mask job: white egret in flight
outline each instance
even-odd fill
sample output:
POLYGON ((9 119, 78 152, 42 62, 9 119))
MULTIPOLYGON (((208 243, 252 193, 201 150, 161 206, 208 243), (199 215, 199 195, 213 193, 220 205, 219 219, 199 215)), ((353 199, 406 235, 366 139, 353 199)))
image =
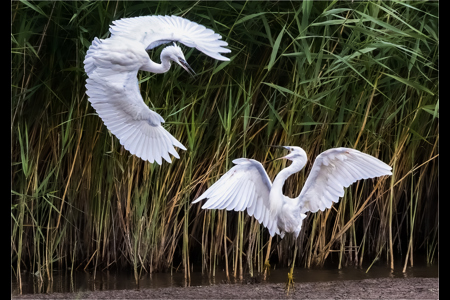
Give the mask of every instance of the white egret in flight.
MULTIPOLYGON (((291 152, 282 158, 292 161, 290 165, 278 173, 272 183, 261 163, 253 159, 241 158, 233 160, 234 166, 192 203, 196 203, 203 199, 208 198, 201 208, 206 209, 223 209, 239 211, 245 210, 267 228, 272 238, 276 233, 283 238, 286 233, 293 233, 296 239, 301 231, 302 223, 308 211, 315 212, 319 210, 323 211, 344 196, 344 188, 358 180, 377 177, 391 174, 392 167, 372 156, 351 148, 333 148, 325 151, 317 156, 307 179, 298 197, 292 198, 283 195, 282 188, 287 178, 303 169, 307 161, 307 154, 302 148, 293 146, 283 146, 291 152)), ((294 257, 287 286, 288 290, 293 281, 292 276, 297 248, 295 243, 294 257)))
POLYGON ((225 61, 230 60, 219 53, 230 53, 229 49, 222 47, 229 45, 219 35, 199 24, 177 16, 142 16, 144 17, 126 18, 114 21, 110 28, 111 37, 106 39, 95 38, 86 54, 84 62, 86 72, 88 76, 86 82, 87 94, 92 105, 109 130, 119 139, 121 144, 131 153, 147 161, 162 164, 162 158, 171 163, 169 153, 178 159, 179 157, 173 146, 186 150, 183 145, 160 125, 165 121, 159 114, 149 109, 144 102, 139 89, 137 77, 138 70, 156 73, 165 73, 170 69, 171 61, 177 63, 189 73, 194 72, 186 61, 182 51, 175 43, 163 49, 160 56, 161 64, 153 62, 145 51, 166 43, 172 42, 179 42, 189 47, 194 47, 209 56, 218 60, 225 61))

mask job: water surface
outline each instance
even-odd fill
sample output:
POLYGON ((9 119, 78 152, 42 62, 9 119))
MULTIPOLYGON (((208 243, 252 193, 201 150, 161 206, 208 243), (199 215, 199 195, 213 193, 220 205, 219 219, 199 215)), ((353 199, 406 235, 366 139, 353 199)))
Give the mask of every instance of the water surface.
MULTIPOLYGON (((54 272, 52 281, 47 280, 41 281, 35 276, 31 274, 22 274, 22 286, 21 290, 17 279, 12 276, 12 295, 40 293, 58 293, 92 291, 154 288, 196 286, 214 285, 227 282, 232 283, 248 283, 253 282, 248 275, 244 277, 244 281, 234 278, 231 274, 228 282, 224 270, 216 271, 215 276, 192 271, 190 282, 184 279, 184 272, 172 273, 156 273, 150 274, 143 272, 137 284, 132 271, 122 270, 120 271, 97 271, 95 278, 93 272, 74 271, 72 276, 67 272, 54 272)), ((299 267, 294 268, 294 279, 295 283, 306 282, 330 281, 341 280, 357 280, 375 278, 433 277, 438 277, 438 265, 428 266, 423 264, 412 267, 408 267, 405 273, 402 272, 403 266, 398 265, 393 271, 385 264, 373 265, 367 272, 368 266, 364 268, 347 267, 340 269, 334 268, 319 268, 307 269, 299 267)), ((275 283, 284 283, 287 279, 288 267, 271 271, 266 281, 260 282, 275 283)))

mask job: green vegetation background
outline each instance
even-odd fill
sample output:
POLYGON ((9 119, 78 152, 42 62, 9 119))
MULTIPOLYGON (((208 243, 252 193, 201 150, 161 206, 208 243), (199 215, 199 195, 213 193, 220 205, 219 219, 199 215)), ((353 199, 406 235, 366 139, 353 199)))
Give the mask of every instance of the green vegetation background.
MULTIPOLYGON (((288 235, 282 240, 275 236, 270 259, 272 265, 288 266, 294 242, 300 246, 296 263, 304 268, 322 264, 331 260, 340 266, 369 264, 378 259, 391 263, 400 258, 404 264, 412 264, 415 251, 424 252, 430 264, 438 255, 438 150, 439 128, 438 73, 438 1, 324 1, 176 2, 66 1, 44 2, 13 1, 11 36, 11 264, 14 275, 25 269, 37 274, 51 276, 53 269, 104 269, 116 267, 133 267, 136 272, 183 270, 187 277, 192 268, 214 272, 217 264, 235 276, 262 271, 269 237, 268 232, 245 213, 200 210, 201 204, 189 204, 231 167, 233 158, 250 157, 263 162, 281 155, 281 150, 270 149, 266 145, 296 145, 306 149, 310 160, 305 169, 289 179, 285 186, 285 194, 291 196, 299 193, 314 159, 320 152, 333 147, 351 147, 376 156, 393 167, 393 175, 384 179, 360 181, 347 189, 345 197, 331 209, 311 215, 304 221, 302 234, 295 241, 288 235), (140 90, 147 105, 166 119, 165 128, 187 147, 171 164, 150 164, 130 155, 108 131, 89 103, 85 91, 84 56, 94 37, 107 38, 109 25, 115 19, 154 14, 181 16, 215 30, 229 43, 231 62, 219 62, 194 49, 183 47, 187 61, 198 74, 194 79, 176 65, 166 74, 139 73, 140 90)), ((271 179, 285 166, 285 162, 277 161, 264 164, 271 179)), ((162 46, 148 53, 157 63, 162 46)))

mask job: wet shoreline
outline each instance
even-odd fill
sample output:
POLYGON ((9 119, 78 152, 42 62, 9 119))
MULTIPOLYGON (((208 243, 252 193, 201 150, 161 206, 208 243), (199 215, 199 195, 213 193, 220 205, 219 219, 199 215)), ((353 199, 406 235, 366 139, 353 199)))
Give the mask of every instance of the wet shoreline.
POLYGON ((284 289, 284 283, 266 283, 228 284, 224 283, 204 286, 172 287, 115 290, 95 291, 83 291, 72 293, 47 293, 16 295, 12 295, 12 299, 70 299, 74 298, 81 299, 107 298, 114 299, 247 299, 251 298, 268 299, 346 299, 350 298, 369 299, 381 298, 386 299, 439 299, 439 278, 383 278, 356 280, 345 280, 295 283, 295 290, 287 295, 284 289))

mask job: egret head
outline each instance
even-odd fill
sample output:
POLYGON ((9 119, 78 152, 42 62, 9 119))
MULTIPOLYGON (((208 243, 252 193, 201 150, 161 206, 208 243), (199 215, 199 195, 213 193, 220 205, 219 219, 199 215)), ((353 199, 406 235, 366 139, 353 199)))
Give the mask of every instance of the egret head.
POLYGON ((305 160, 307 159, 307 155, 305 151, 300 147, 294 146, 284 146, 282 147, 286 149, 291 152, 282 158, 287 159, 292 161, 297 160, 305 160))
POLYGON ((272 146, 270 147, 283 148, 289 151, 290 152, 286 155, 276 159, 287 159, 293 161, 291 162, 295 162, 299 161, 305 163, 306 163, 307 159, 307 155, 305 151, 300 147, 294 146, 272 146))
POLYGON ((196 74, 193 70, 186 61, 186 60, 182 51, 180 47, 174 43, 173 44, 173 45, 166 47, 161 54, 161 59, 163 62, 164 58, 166 58, 177 63, 178 64, 184 69, 192 76, 196 74))

